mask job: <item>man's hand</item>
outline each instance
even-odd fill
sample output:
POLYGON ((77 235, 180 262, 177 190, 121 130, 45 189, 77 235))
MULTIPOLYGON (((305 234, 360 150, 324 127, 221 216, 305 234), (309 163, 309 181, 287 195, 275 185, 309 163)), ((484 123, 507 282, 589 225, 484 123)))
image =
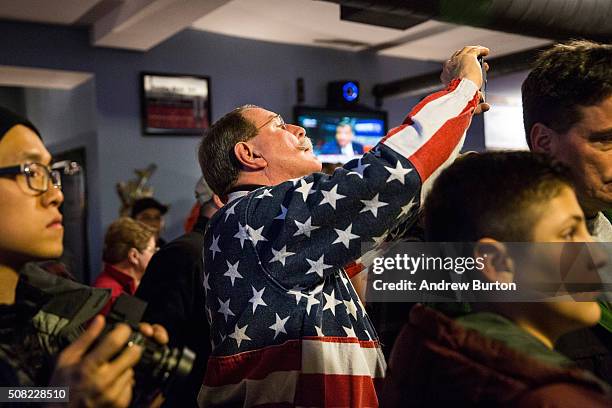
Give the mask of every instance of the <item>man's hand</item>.
POLYGON ((141 347, 136 345, 124 348, 130 336, 132 330, 126 325, 120 324, 103 338, 93 350, 87 351, 101 333, 105 325, 105 320, 103 316, 97 315, 86 331, 60 353, 50 382, 51 386, 68 386, 70 394, 70 406, 87 407, 127 407, 131 400, 134 381, 134 373, 132 367, 139 361, 141 354, 141 347), (123 351, 111 361, 114 356, 122 350, 123 351))
MULTIPOLYGON (((465 78, 470 80, 476 84, 480 88, 482 87, 483 79, 480 65, 477 58, 480 56, 487 56, 489 53, 489 49, 481 46, 467 46, 462 49, 454 53, 443 65, 443 70, 440 76, 441 81, 447 86, 454 78, 465 78)), ((490 109, 490 105, 486 103, 480 103, 475 111, 476 114, 484 112, 490 109)), ((484 63, 485 68, 488 72, 489 67, 487 63, 484 63)))
MULTIPOLYGON (((68 386, 70 391, 70 406, 79 407, 128 407, 131 401, 134 382, 134 373, 133 368, 140 359, 142 350, 140 346, 130 344, 126 346, 132 331, 127 325, 119 324, 103 338, 99 342, 93 349, 88 350, 101 333, 105 325, 105 317, 98 315, 84 333, 59 354, 58 360, 50 382, 50 386, 68 386)), ((161 344, 166 344, 168 340, 168 334, 162 326, 143 323, 140 327, 142 333, 147 336, 152 337, 161 344)))

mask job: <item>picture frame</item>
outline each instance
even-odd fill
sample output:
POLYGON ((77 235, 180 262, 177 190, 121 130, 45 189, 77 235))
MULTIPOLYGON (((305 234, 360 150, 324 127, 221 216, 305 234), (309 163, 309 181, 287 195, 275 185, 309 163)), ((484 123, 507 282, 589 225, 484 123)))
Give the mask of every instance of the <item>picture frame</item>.
POLYGON ((154 72, 140 72, 141 90, 142 133, 146 136, 201 136, 211 123, 210 77, 201 75, 160 73, 154 72))

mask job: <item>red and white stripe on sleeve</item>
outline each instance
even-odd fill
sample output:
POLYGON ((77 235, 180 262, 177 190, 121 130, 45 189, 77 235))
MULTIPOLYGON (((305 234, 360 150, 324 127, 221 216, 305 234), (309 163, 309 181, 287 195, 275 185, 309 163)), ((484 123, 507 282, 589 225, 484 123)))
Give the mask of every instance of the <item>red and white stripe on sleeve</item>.
POLYGON ((422 185, 421 200, 425 196, 437 174, 454 161, 462 147, 465 139, 465 133, 471 122, 471 118, 478 103, 477 85, 469 79, 454 79, 445 90, 433 94, 422 100, 409 114, 402 125, 391 130, 381 143, 408 158, 415 167, 421 178, 422 185))

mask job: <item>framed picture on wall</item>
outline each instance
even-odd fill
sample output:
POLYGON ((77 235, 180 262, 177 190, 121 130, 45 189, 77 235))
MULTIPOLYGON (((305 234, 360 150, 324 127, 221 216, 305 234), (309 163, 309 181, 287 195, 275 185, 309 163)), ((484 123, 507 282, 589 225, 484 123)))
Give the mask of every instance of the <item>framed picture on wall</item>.
POLYGON ((144 135, 153 135, 158 136, 169 135, 176 136, 195 135, 200 136, 211 124, 210 97, 210 78, 206 76, 141 72, 142 131, 144 135))

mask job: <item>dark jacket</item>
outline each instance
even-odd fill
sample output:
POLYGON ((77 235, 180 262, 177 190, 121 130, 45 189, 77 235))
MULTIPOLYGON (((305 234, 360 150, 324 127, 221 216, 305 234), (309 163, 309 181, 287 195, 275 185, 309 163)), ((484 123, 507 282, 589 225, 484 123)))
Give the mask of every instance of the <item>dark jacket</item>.
POLYGON ((563 336, 559 340, 556 345, 557 350, 568 356, 580 367, 593 372, 600 378, 611 384, 612 384, 612 328, 609 323, 605 325, 605 318, 610 319, 610 309, 606 309, 606 305, 602 304, 602 323, 594 327, 573 332, 563 336))
POLYGON ((205 312, 205 295, 203 281, 203 272, 202 251, 204 243, 204 232, 208 219, 201 216, 192 231, 165 245, 151 259, 136 294, 140 298, 149 302, 143 320, 152 323, 159 323, 167 329, 170 337, 170 344, 175 347, 186 346, 195 352, 197 356, 192 372, 182 387, 175 387, 167 397, 165 406, 188 407, 197 406, 197 395, 203 380, 207 360, 210 353, 209 326, 205 312))
POLYGON ((52 361, 38 342, 36 329, 32 323, 32 319, 39 311, 48 298, 31 287, 22 288, 21 295, 26 295, 30 300, 22 302, 22 296, 17 297, 15 305, 0 305, 0 386, 47 386, 50 377, 52 361))
POLYGON ((0 305, 0 386, 47 386, 57 354, 80 334, 82 326, 100 311, 110 296, 110 290, 92 288, 49 273, 33 262, 25 265, 19 273, 19 279, 15 295, 15 303, 11 305, 0 305))
POLYGON ((576 368, 571 361, 559 353, 548 349, 539 341, 502 316, 490 313, 475 313, 453 320, 438 312, 417 304, 411 311, 409 323, 404 327, 393 348, 382 398, 382 406, 398 407, 419 406, 447 406, 538 407, 612 407, 608 386, 587 371, 576 368))

